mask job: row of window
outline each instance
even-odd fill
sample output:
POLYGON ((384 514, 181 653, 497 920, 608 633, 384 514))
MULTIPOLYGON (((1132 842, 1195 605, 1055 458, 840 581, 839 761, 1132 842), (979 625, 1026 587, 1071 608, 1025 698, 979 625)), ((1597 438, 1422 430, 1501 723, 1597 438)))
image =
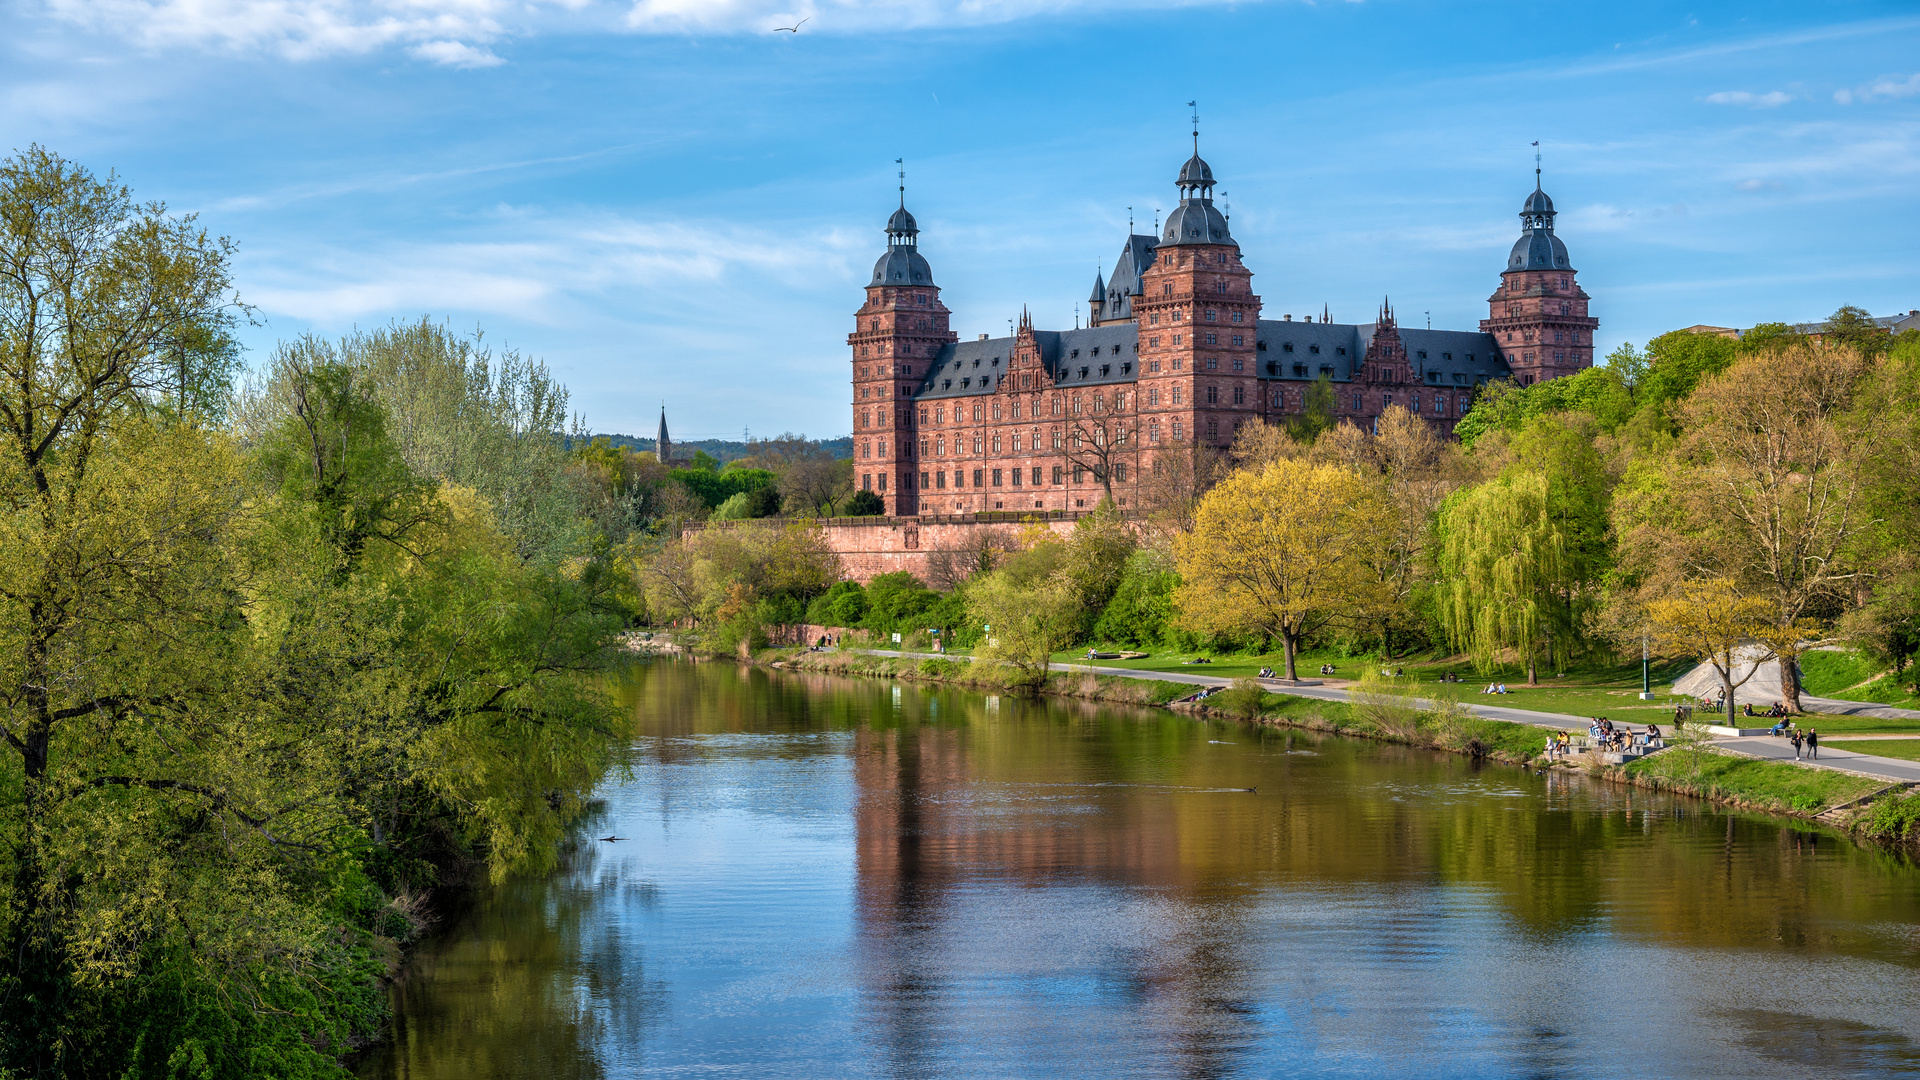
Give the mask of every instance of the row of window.
MULTIPOLYGON (((975 488, 1015 486, 1043 486, 1043 466, 1033 466, 1029 468, 989 469, 978 468, 971 470, 971 486, 975 488)), ((1070 476, 1073 484, 1085 483, 1090 475, 1095 482, 1104 482, 1103 467, 1075 464, 1071 466, 1051 465, 1051 484, 1064 485, 1070 476)), ((954 470, 950 473, 944 470, 919 473, 921 490, 954 488, 963 489, 969 487, 967 470, 954 470)), ((1115 482, 1125 482, 1128 474, 1127 463, 1114 463, 1113 468, 1115 482)), ((870 491, 871 474, 863 474, 863 488, 870 491)), ((885 490, 885 476, 879 475, 880 490, 885 490)), ((906 477, 911 483, 912 473, 906 477)))

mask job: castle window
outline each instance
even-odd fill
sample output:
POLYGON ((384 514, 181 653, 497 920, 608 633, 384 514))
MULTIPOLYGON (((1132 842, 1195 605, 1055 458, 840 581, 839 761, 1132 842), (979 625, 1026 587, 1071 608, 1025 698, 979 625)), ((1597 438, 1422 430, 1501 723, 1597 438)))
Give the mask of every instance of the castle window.
POLYGON ((1013 486, 1021 486, 1023 477, 1024 469, 1015 467, 1011 471, 1011 478, 1013 486))
POLYGON ((1159 443, 1161 438, 1159 422, 1156 418, 1149 421, 1149 438, 1150 442, 1155 444, 1159 443))
POLYGON ((976 402, 973 406, 973 421, 978 422, 983 419, 983 406, 976 402))
POLYGON ((1362 411, 1362 396, 1356 393, 1353 397, 1353 411, 1358 412, 1362 411))
POLYGON ((1217 404, 1219 401, 1218 386, 1209 385, 1206 389, 1206 399, 1208 404, 1217 404))
POLYGON ((1159 314, 1155 312, 1149 314, 1149 325, 1159 325, 1159 314))
POLYGON ((1161 369, 1161 362, 1157 360, 1148 362, 1147 369, 1149 373, 1158 373, 1161 369))
POLYGON ((983 437, 977 433, 973 436, 972 443, 972 452, 976 455, 981 454, 984 448, 983 443, 983 437))
POLYGON ((1205 334, 1205 344, 1212 346, 1218 344, 1218 334, 1213 332, 1209 332, 1205 334))
POLYGON ((1244 320, 1244 314, 1239 311, 1232 312, 1232 322, 1237 323, 1242 323, 1244 320))
POLYGON ((1302 364, 1295 364, 1293 367, 1293 374, 1297 377, 1305 377, 1307 374, 1306 366, 1302 364))
POLYGON ((1062 449, 1062 436, 1061 429, 1057 428, 1051 428, 1051 448, 1056 451, 1062 449))
POLYGON ((1159 404, 1159 396, 1160 392, 1158 388, 1152 388, 1148 391, 1149 397, 1149 407, 1157 407, 1159 404))
POLYGON ((1236 385, 1233 389, 1233 404, 1242 406, 1245 402, 1245 395, 1243 386, 1236 385))
POLYGON ((1184 438, 1183 421, 1175 419, 1171 425, 1171 433, 1172 439, 1176 444, 1184 438))
POLYGON ((1182 388, 1178 386, 1171 387, 1171 404, 1178 405, 1182 403, 1182 388))
POLYGON ((1218 442, 1218 421, 1210 417, 1207 422, 1207 442, 1218 442))
POLYGON ((1175 308, 1171 314, 1172 321, 1183 321, 1184 309, 1179 308, 1175 308))
POLYGON ((1207 370, 1218 370, 1218 359, 1210 357, 1205 359, 1204 363, 1207 370))
POLYGON ((1182 344, 1182 334, 1174 334, 1172 337, 1172 345, 1177 346, 1182 344))
POLYGON ((1051 411, 1053 416, 1060 416, 1062 413, 1062 399, 1056 395, 1051 400, 1051 411))
POLYGON ((1104 377, 1108 376, 1110 371, 1110 365, 1103 364, 1100 368, 1100 375, 1104 377))
POLYGON ((872 490, 872 473, 862 473, 861 489, 865 491, 872 490))
POLYGON ((961 385, 963 389, 968 387, 970 382, 970 378, 962 378, 961 385))
POLYGON ((1228 284, 1224 281, 1216 282, 1216 293, 1225 294, 1228 290, 1228 284))
POLYGON ((1244 359, 1235 357, 1232 361, 1232 369, 1237 372, 1243 371, 1245 364, 1244 359))
POLYGON ((992 416, 995 421, 1002 419, 1002 407, 1000 403, 996 401, 992 407, 992 416))
POLYGON ((1122 374, 1131 374, 1133 366, 1131 362, 1123 362, 1122 366, 1122 374))
POLYGON ((1021 435, 1017 430, 1010 435, 1011 447, 1011 452, 1018 454, 1021 450, 1021 435))
POLYGON ((1156 348, 1160 346, 1160 338, 1157 336, 1151 336, 1149 339, 1149 346, 1156 348))
POLYGON ((1171 283, 1163 283, 1163 296, 1171 296, 1173 293, 1173 288, 1171 283))
POLYGON ((1238 346, 1242 346, 1244 343, 1244 335, 1234 334, 1231 340, 1233 345, 1238 346))
POLYGON ((1003 469, 992 469, 991 481, 993 486, 1003 486, 1003 469))
POLYGON ((1090 356, 1096 357, 1100 355, 1100 347, 1096 346, 1090 350, 1090 356))
POLYGON ((1207 309, 1205 315, 1206 321, 1211 322, 1217 321, 1217 312, 1213 309, 1207 309))
POLYGON ((952 386, 952 381, 951 378, 943 380, 943 389, 950 389, 952 386))
POLYGON ((1002 438, 999 434, 992 437, 992 452, 997 454, 1002 452, 1002 438))
POLYGON ((1179 371, 1183 369, 1183 358, 1176 357, 1172 361, 1172 370, 1179 371))
POLYGON ((1411 410, 1417 413, 1420 408, 1420 399, 1418 394, 1413 394, 1411 400, 1411 410))
POLYGON ((942 436, 936 440, 936 451, 935 456, 945 456, 946 450, 946 439, 942 436))

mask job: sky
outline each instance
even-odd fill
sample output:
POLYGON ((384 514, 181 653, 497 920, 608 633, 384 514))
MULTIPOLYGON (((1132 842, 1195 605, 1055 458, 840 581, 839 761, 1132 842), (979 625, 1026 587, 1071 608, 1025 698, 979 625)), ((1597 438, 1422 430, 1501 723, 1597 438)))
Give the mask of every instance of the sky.
POLYGON ((592 430, 650 435, 664 403, 677 438, 849 432, 849 333, 895 200, 900 157, 921 241, 961 337, 1004 332, 1025 307, 1041 328, 1071 328, 1099 269, 1111 269, 1132 215, 1142 233, 1177 199, 1172 180, 1191 149, 1188 101, 1198 101, 1201 140, 1268 317, 1330 310, 1336 322, 1366 322, 1389 295, 1403 325, 1474 329, 1517 232, 1539 141, 1546 189, 1599 326, 1599 352, 1688 325, 1815 320, 1848 303, 1882 315, 1920 307, 1920 8, 1885 2, 1503 3, 1114 0, 19 0, 0 6, 0 154, 40 143, 234 240, 249 363, 268 364, 278 341, 428 317, 547 362, 592 430))

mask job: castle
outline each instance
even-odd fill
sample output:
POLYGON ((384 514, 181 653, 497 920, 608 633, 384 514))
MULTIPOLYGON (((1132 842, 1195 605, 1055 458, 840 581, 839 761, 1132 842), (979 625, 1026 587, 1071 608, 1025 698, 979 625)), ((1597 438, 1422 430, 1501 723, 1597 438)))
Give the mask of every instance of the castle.
POLYGON ((1087 329, 1038 331, 1024 313, 1013 336, 959 341, 903 199, 886 224, 887 239, 850 336, 857 483, 881 496, 889 516, 1088 509, 1109 493, 1124 507, 1167 450, 1198 446, 1226 447, 1245 423, 1282 423, 1307 411, 1309 394, 1318 393, 1335 420, 1370 426, 1390 405, 1401 404, 1447 434, 1470 407, 1475 389, 1500 378, 1527 385, 1591 367, 1596 326, 1563 242, 1554 234, 1552 202, 1537 183, 1520 212, 1523 227, 1477 332, 1400 327, 1387 303, 1370 324, 1262 318, 1262 303, 1225 216, 1213 203, 1213 171, 1199 155, 1196 131, 1194 153, 1178 173, 1179 202, 1155 235, 1129 235, 1109 280, 1096 274, 1087 329))

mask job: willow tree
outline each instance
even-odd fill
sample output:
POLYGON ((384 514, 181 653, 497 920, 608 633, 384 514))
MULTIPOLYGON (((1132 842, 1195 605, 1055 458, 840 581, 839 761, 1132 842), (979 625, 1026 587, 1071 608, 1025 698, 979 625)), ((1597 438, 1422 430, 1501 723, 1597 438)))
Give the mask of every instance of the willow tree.
POLYGON ((1471 655, 1478 671, 1491 672, 1498 652, 1511 648, 1524 656, 1529 684, 1538 684, 1538 660, 1564 658, 1577 626, 1565 597, 1577 583, 1570 573, 1568 537, 1549 506, 1549 484, 1545 474, 1514 469, 1489 482, 1457 493, 1441 507, 1437 527, 1435 604, 1452 646, 1471 655))
POLYGON ((1192 531, 1177 537, 1174 549, 1183 581, 1176 594, 1181 626, 1203 632, 1256 632, 1281 639, 1287 679, 1297 678, 1296 656, 1303 639, 1337 621, 1365 622, 1389 599, 1372 567, 1389 533, 1393 512, 1381 485, 1373 478, 1349 469, 1294 460, 1275 460, 1262 469, 1237 471, 1209 492, 1199 504, 1192 531))

